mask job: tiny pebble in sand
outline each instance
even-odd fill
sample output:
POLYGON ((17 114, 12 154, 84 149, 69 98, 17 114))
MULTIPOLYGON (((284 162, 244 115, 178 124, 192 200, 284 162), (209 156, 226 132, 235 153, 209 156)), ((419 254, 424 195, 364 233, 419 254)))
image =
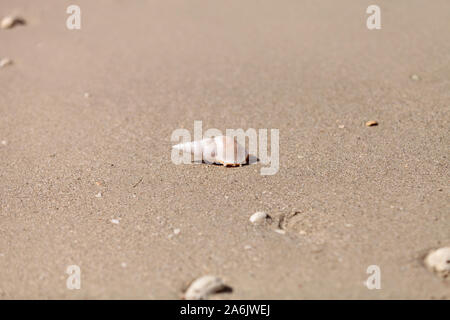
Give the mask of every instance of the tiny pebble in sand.
POLYGON ((3 29, 9 29, 19 24, 25 24, 25 20, 19 17, 9 16, 7 16, 3 18, 0 23, 0 28, 3 29))
POLYGON ((12 60, 8 58, 4 58, 0 59, 0 68, 3 68, 4 67, 12 64, 12 60))
POLYGON ((263 222, 268 216, 265 212, 257 212, 250 216, 249 221, 254 224, 258 224, 263 222))

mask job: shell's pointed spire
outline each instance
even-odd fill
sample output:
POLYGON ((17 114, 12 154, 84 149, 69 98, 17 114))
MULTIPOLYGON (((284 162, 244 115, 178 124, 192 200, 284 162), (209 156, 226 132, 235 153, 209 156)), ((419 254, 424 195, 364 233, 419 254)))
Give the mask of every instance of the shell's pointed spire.
POLYGON ((190 153, 198 157, 202 155, 203 149, 203 145, 202 141, 191 141, 193 142, 189 142, 178 144, 171 147, 174 149, 179 150, 181 151, 190 153))

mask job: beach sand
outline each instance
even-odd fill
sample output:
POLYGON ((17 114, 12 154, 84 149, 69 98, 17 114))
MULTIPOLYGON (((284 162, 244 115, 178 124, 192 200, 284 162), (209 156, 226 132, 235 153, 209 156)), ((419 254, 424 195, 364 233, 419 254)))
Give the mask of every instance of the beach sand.
POLYGON ((449 167, 450 53, 450 1, 376 0, 381 9, 381 30, 366 29, 366 8, 375 1, 164 1, 75 1, 81 7, 81 30, 66 29, 67 8, 73 1, 48 1, 1 0, 0 15, 19 14, 27 23, 0 32, 0 57, 9 57, 14 63, 0 69, 0 264, 0 299, 179 299, 189 282, 208 273, 221 277, 234 291, 211 296, 215 299, 450 299, 450 282, 424 268, 423 257, 432 249, 450 245, 449 167), (234 168, 210 165, 174 165, 171 160, 171 133, 181 127, 193 132, 194 120, 202 121, 203 129, 280 129, 280 167, 276 175, 260 175, 261 163, 234 168), (370 264, 381 267, 381 290, 369 290, 364 284, 370 264), (72 264, 81 268, 81 290, 68 290, 66 268, 72 264), (248 218, 259 210, 271 215, 273 223, 254 226, 248 218), (274 232, 280 220, 285 234, 274 232), (378 121, 378 126, 366 127, 366 121, 378 121))

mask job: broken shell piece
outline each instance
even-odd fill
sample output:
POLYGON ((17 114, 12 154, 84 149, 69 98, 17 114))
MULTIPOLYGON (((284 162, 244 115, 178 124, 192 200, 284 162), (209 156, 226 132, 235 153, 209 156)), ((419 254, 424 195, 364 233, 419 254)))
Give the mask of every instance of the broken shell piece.
POLYGON ((239 144, 236 137, 222 136, 212 138, 208 138, 198 141, 189 142, 175 145, 172 148, 176 150, 181 150, 190 153, 194 155, 194 160, 197 161, 202 160, 207 163, 212 163, 221 164, 227 167, 230 166, 239 166, 248 162, 249 155, 246 148, 239 144))
POLYGON ((445 278, 450 275, 450 247, 445 247, 433 251, 429 253, 425 259, 425 263, 429 270, 435 272, 440 276, 445 278))
POLYGON ((379 125, 378 124, 378 122, 376 121, 367 121, 365 125, 368 127, 375 126, 379 125))
POLYGON ((13 16, 7 16, 3 18, 0 23, 0 28, 3 29, 8 29, 20 24, 25 24, 25 20, 19 17, 13 16))
POLYGON ((3 68, 4 67, 12 64, 12 60, 8 58, 4 58, 0 59, 0 68, 3 68))
POLYGON ((255 224, 259 224, 263 222, 264 221, 268 218, 268 215, 264 212, 257 212, 252 215, 251 215, 249 219, 251 223, 255 224))
POLYGON ((208 298, 208 296, 212 294, 217 293, 227 288, 227 287, 223 282, 221 278, 215 276, 209 275, 201 277, 192 282, 192 283, 186 291, 184 298, 187 300, 202 300, 208 298))

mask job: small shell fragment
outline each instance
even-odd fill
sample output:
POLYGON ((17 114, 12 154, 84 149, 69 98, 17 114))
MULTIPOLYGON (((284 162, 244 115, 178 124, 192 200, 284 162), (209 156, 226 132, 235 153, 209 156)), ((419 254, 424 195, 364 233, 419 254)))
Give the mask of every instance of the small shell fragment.
POLYGON ((226 286, 223 282, 221 278, 214 276, 210 275, 206 275, 199 278, 192 282, 192 283, 186 291, 183 297, 187 300, 202 300, 207 299, 209 295, 216 293, 226 288, 226 286))
POLYGON ((425 259, 425 264, 429 270, 444 278, 450 275, 450 247, 444 247, 433 251, 429 253, 425 259))
POLYGON ((12 27, 14 22, 13 17, 9 16, 5 16, 1 21, 0 26, 1 29, 7 29, 12 27))
POLYGON ((420 80, 420 78, 417 74, 413 74, 412 76, 411 74, 411 79, 415 81, 416 81, 420 80))
POLYGON ((1 59, 0 60, 0 68, 2 68, 6 66, 11 65, 13 63, 11 59, 7 58, 3 58, 1 59))
POLYGON ((120 220, 118 219, 111 219, 111 223, 115 224, 119 224, 120 222, 120 220))
POLYGON ((376 121, 370 120, 372 121, 367 121, 365 125, 368 127, 377 126, 378 124, 378 122, 376 121))
POLYGON ((264 212, 257 212, 250 216, 249 221, 254 224, 259 224, 263 222, 269 216, 264 212))
POLYGON ((19 17, 15 16, 7 16, 3 18, 0 23, 0 28, 3 29, 9 29, 19 24, 25 24, 25 20, 19 17))

